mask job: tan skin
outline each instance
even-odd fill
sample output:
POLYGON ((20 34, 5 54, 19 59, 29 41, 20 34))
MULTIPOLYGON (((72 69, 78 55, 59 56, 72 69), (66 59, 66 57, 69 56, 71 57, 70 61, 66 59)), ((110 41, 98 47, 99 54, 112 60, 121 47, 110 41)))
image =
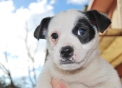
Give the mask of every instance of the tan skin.
POLYGON ((52 88, 67 88, 65 84, 62 82, 58 80, 54 79, 52 79, 51 84, 52 84, 52 88))

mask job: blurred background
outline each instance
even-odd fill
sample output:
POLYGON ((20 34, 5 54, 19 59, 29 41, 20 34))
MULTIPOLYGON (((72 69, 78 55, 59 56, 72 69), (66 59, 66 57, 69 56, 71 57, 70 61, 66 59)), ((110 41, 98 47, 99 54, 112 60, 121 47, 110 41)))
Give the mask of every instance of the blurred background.
POLYGON ((103 34, 99 34, 100 36, 100 41, 99 48, 101 51, 101 56, 107 60, 117 71, 122 82, 122 0, 0 0, 0 88, 35 88, 36 81, 40 72, 41 72, 42 68, 43 67, 46 55, 46 41, 42 39, 38 41, 33 37, 33 33, 35 29, 40 22, 42 18, 49 16, 53 16, 59 12, 70 9, 77 9, 82 11, 86 11, 90 10, 95 9, 106 14, 112 20, 112 24, 109 27, 103 34))

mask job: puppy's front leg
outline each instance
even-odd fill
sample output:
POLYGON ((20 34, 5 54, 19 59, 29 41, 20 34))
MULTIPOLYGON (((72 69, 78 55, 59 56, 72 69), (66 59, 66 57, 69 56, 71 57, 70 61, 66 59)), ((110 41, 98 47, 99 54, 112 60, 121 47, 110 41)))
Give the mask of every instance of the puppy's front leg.
POLYGON ((39 77, 37 81, 36 88, 52 88, 51 81, 51 77, 47 69, 43 69, 43 70, 39 77))

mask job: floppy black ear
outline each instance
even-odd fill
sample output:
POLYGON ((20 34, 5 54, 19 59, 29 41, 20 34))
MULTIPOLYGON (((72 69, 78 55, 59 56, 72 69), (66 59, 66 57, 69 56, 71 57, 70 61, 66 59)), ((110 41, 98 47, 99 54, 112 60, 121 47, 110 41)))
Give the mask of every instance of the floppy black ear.
POLYGON ((102 14, 95 10, 91 10, 91 11, 84 12, 85 14, 91 22, 93 24, 96 26, 99 32, 103 33, 111 23, 110 19, 106 16, 102 14))
POLYGON ((43 18, 39 26, 35 29, 34 36, 35 38, 39 40, 40 39, 45 39, 48 27, 50 21, 52 17, 45 17, 47 18, 43 18))

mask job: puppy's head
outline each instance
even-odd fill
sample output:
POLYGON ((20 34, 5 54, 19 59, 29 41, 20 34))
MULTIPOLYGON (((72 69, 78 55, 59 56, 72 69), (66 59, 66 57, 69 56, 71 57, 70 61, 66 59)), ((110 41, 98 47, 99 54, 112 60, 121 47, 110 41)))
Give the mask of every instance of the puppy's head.
POLYGON ((100 13, 95 10, 84 12, 83 12, 76 10, 67 10, 69 11, 62 12, 53 17, 48 17, 43 19, 40 24, 36 29, 34 33, 35 38, 40 39, 47 39, 47 46, 49 53, 49 55, 52 59, 58 68, 65 70, 75 70, 79 68, 87 66, 95 56, 97 51, 98 43, 98 32, 102 32, 102 34, 107 27, 108 27, 111 22, 107 17, 100 13))

